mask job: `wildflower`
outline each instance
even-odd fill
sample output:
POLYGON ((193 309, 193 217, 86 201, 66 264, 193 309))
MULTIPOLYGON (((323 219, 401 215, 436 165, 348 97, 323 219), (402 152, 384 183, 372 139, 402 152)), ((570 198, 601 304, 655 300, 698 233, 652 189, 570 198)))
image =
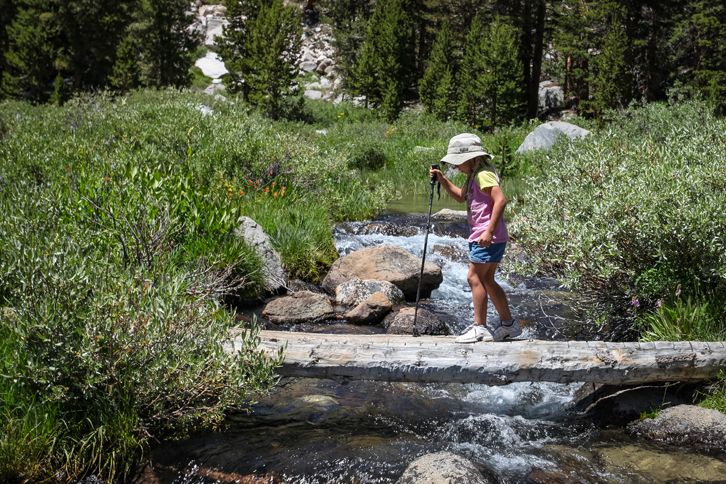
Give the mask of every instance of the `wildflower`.
POLYGON ((108 175, 105 175, 103 178, 104 183, 109 183, 111 179, 112 178, 108 175))
POLYGON ((245 194, 244 190, 239 190, 239 196, 241 197, 245 195, 245 194))
POLYGON ((682 291, 681 289, 681 285, 679 284, 676 289, 675 294, 676 297, 680 297, 682 291))
POLYGON ((273 198, 277 199, 278 197, 278 192, 276 191, 274 192, 273 193, 273 198))
POLYGON ((660 308, 663 304, 663 300, 664 299, 660 298, 656 301, 656 307, 660 308))
POLYGON ((275 188, 276 184, 276 183, 274 180, 271 185, 273 189, 275 188))
POLYGON ((634 296, 631 300, 630 303, 632 307, 638 308, 640 307, 640 303, 638 299, 634 296))
POLYGON ((266 193, 266 194, 270 192, 270 188, 269 187, 265 187, 264 189, 264 193, 266 193))

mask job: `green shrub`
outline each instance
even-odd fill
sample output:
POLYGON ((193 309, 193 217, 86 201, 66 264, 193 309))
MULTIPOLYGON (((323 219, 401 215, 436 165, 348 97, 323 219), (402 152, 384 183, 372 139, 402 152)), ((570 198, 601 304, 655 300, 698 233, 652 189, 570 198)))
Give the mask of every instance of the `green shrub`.
POLYGON ((381 146, 368 144, 363 146, 356 146, 348 160, 348 167, 352 169, 365 170, 380 170, 385 164, 385 154, 381 146))
POLYGON ((543 175, 531 181, 526 204, 510 228, 532 257, 524 269, 552 273, 563 277, 570 285, 591 290, 604 300, 615 301, 621 310, 628 306, 641 311, 653 308, 659 299, 668 300, 679 285, 687 295, 700 291, 722 299, 726 285, 726 166, 725 119, 713 117, 711 107, 699 101, 675 105, 655 104, 633 108, 615 119, 611 125, 580 141, 559 143, 550 151, 535 152, 532 161, 540 166, 543 175))

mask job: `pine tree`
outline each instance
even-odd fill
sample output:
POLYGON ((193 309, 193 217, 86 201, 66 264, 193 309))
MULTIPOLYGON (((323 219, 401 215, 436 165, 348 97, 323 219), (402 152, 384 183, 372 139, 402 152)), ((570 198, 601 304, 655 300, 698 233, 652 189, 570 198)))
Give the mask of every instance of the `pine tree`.
POLYGON ((394 119, 399 113, 408 94, 413 86, 415 75, 415 26, 404 10, 402 0, 384 0, 378 3, 369 22, 365 40, 362 46, 358 63, 354 70, 353 88, 356 92, 366 97, 366 103, 378 107, 388 119, 394 119))
MULTIPOLYGON (((192 54, 199 42, 186 30, 192 20, 188 12, 189 2, 185 0, 141 0, 136 23, 130 33, 137 32, 140 39, 138 43, 141 82, 147 86, 188 86, 191 81, 190 69, 193 64, 192 54)), ((132 50, 131 45, 126 49, 132 50)))
POLYGON ((59 4, 58 22, 62 32, 60 50, 64 63, 67 67, 62 74, 68 87, 73 91, 105 88, 108 81, 108 77, 112 71, 117 47, 125 35, 126 27, 132 20, 132 16, 137 6, 136 0, 66 0, 62 2, 46 2, 59 4))
POLYGON ((334 45, 336 53, 336 63, 339 74, 345 86, 351 87, 354 74, 354 69, 357 63, 357 57, 366 35, 367 24, 373 10, 369 0, 329 0, 321 2, 323 11, 332 21, 334 37, 334 45))
POLYGON ((61 57, 61 36, 62 30, 59 20, 57 5, 40 0, 22 0, 17 3, 17 13, 7 28, 7 39, 8 45, 5 55, 6 70, 3 74, 2 91, 8 96, 25 98, 37 102, 46 102, 54 90, 53 86, 58 73, 68 67, 61 57))
POLYGON ((140 52, 138 37, 130 33, 123 40, 119 45, 116 52, 115 61, 111 75, 109 77, 109 86, 114 89, 121 91, 127 91, 139 87, 141 83, 140 52))
POLYGON ((485 29, 479 16, 472 24, 465 46, 460 78, 460 90, 459 117, 467 122, 484 130, 491 130, 495 127, 521 118, 524 113, 523 91, 520 79, 522 69, 517 42, 517 33, 515 29, 498 18, 485 29))
POLYGON ((441 27, 434 43, 427 67, 419 84, 419 94, 422 104, 439 119, 445 120, 454 115, 456 108, 456 86, 454 81, 458 67, 458 61, 450 25, 446 20, 441 27))
POLYGON ((698 0, 689 4, 681 16, 677 19, 669 46, 673 54, 674 71, 672 77, 679 83, 701 91, 705 97, 715 102, 720 113, 726 115, 726 41, 726 6, 719 0, 698 0))
MULTIPOLYGON (((3 75, 7 68, 6 66, 5 55, 8 49, 8 37, 7 28, 15 18, 16 12, 16 4, 15 0, 0 0, 0 12, 4 12, 0 17, 0 85, 1 87, 3 75)), ((0 99, 5 96, 0 87, 0 99)))
POLYGON ((603 40, 601 52, 593 58, 591 74, 589 79, 592 92, 591 100, 585 104, 584 109, 598 115, 609 109, 616 107, 624 109, 632 98, 632 92, 630 88, 632 82, 630 72, 626 60, 628 53, 628 39, 623 26, 616 20, 614 20, 603 40))
POLYGON ((249 12, 243 9, 250 7, 250 2, 237 6, 238 19, 233 25, 242 31, 226 29, 225 33, 231 33, 224 43, 221 52, 222 57, 231 73, 227 88, 232 92, 240 92, 244 100, 255 106, 259 107, 269 116, 275 118, 294 113, 301 108, 301 98, 295 80, 298 74, 297 59, 300 48, 301 29, 297 11, 291 7, 284 6, 282 0, 274 0, 270 2, 260 2, 256 14, 250 13, 245 20, 241 17, 249 12))
POLYGON ((483 93, 479 85, 480 71, 486 68, 483 64, 484 54, 481 50, 485 40, 485 34, 482 16, 478 14, 472 22, 464 44, 462 67, 459 74, 459 102, 457 116, 470 124, 481 126, 481 121, 485 115, 483 111, 484 105, 483 93))

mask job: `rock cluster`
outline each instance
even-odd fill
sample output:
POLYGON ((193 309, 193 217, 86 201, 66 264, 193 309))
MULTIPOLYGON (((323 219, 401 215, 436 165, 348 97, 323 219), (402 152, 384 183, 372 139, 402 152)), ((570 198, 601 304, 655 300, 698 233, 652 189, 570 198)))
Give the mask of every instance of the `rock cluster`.
MULTIPOLYGON (((339 259, 334 263, 322 284, 323 288, 330 292, 334 293, 337 286, 354 278, 380 280, 391 282, 401 289, 407 301, 414 301, 416 296, 420 267, 420 259, 404 249, 399 247, 385 245, 359 250, 339 259)), ((443 280, 441 269, 435 264, 429 262, 425 264, 421 284, 421 297, 425 298, 430 296, 431 292, 440 285, 443 280)))
POLYGON ((307 27, 304 31, 302 38, 302 44, 298 67, 302 72, 314 74, 318 76, 317 80, 304 84, 304 95, 311 99, 322 99, 339 103, 342 99, 341 89, 342 81, 339 76, 334 58, 333 35, 331 26, 326 24, 320 24, 313 27, 307 27))
MULTIPOLYGON (((448 334, 448 327, 435 315, 424 309, 419 309, 415 332, 413 325, 414 309, 403 305, 407 296, 415 297, 420 261, 406 250, 394 246, 383 246, 356 251, 336 261, 323 282, 323 288, 336 297, 332 302, 328 295, 302 290, 273 300, 267 304, 261 315, 276 324, 290 324, 313 323, 334 319, 360 325, 371 325, 383 322, 383 327, 391 334, 448 334)), ((441 283, 441 269, 434 264, 429 264, 424 274, 427 295, 441 283)))
POLYGON ((204 39, 204 45, 208 47, 214 47, 216 44, 216 38, 221 37, 223 33, 223 29, 228 23, 226 16, 226 7, 220 4, 214 5, 209 5, 203 4, 201 0, 196 0, 193 5, 193 12, 196 16, 194 22, 189 26, 188 30, 195 33, 204 39))

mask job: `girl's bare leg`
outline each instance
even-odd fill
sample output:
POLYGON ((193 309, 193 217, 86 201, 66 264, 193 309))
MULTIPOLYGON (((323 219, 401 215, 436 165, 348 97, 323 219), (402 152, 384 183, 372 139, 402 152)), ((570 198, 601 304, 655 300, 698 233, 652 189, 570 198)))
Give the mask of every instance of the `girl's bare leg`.
MULTIPOLYGON (((512 319, 507 298, 503 290, 495 280, 495 274, 498 263, 487 263, 483 264, 473 264, 469 267, 474 266, 474 271, 478 279, 484 287, 484 292, 491 298, 494 305, 501 320, 504 321, 512 319)), ((483 309, 486 314, 486 301, 483 309)), ((476 317, 476 302, 475 304, 475 319, 476 317)), ((474 292, 472 287, 472 293, 474 292)))
POLYGON ((470 263, 467 279, 472 291, 472 299, 474 307, 474 323, 478 325, 485 325, 487 320, 487 291, 483 283, 477 270, 477 266, 483 265, 470 263))

